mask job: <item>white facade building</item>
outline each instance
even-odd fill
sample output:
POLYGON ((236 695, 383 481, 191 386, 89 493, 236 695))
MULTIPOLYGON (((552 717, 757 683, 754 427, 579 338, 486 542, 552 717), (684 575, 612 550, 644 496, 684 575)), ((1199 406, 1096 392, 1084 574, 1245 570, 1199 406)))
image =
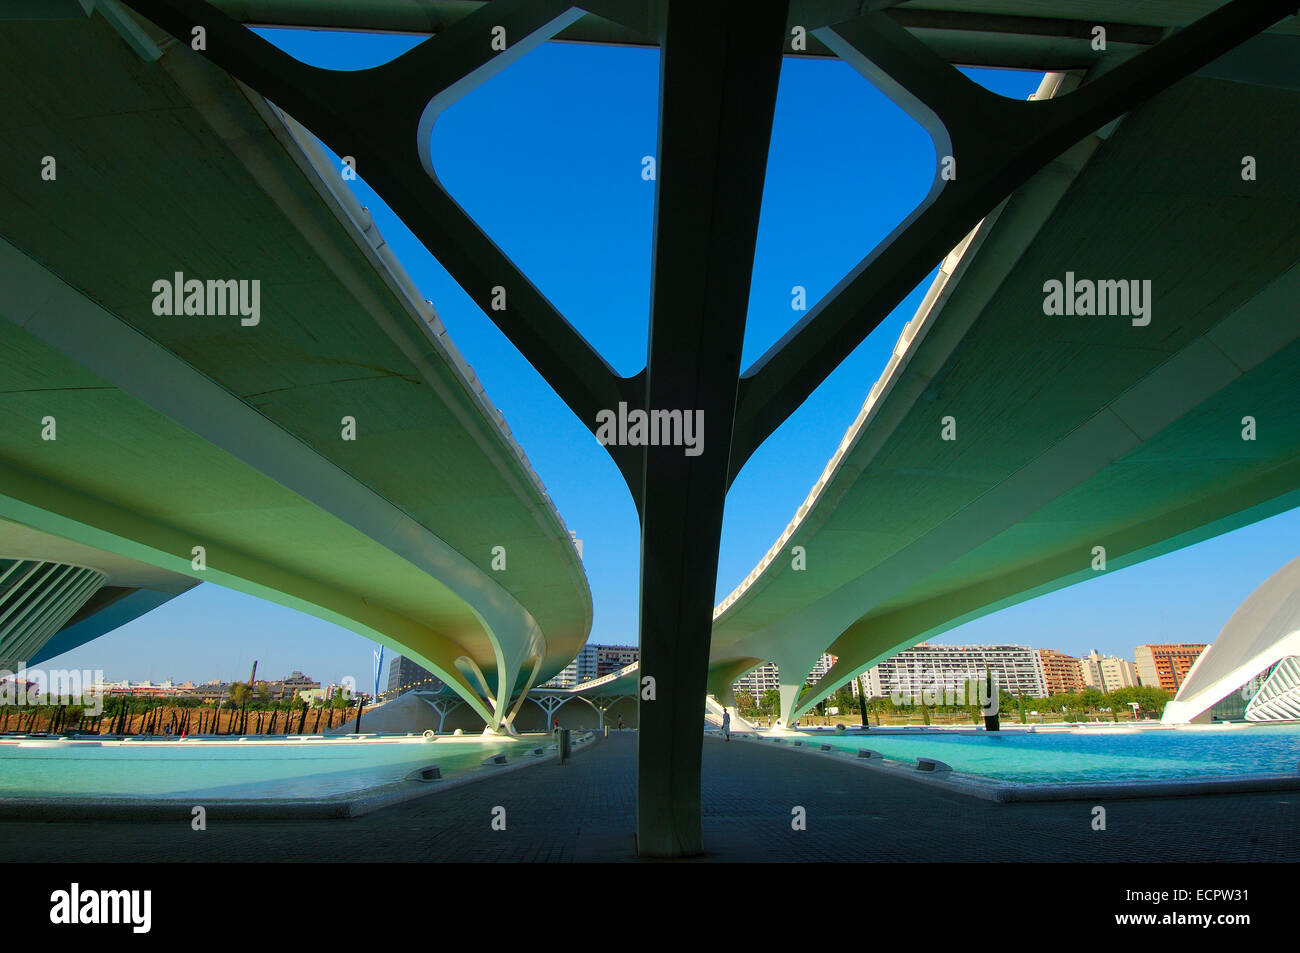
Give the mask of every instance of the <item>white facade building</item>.
POLYGON ((622 651, 628 647, 613 647, 589 643, 582 648, 577 656, 557 675, 541 687, 548 688, 571 688, 598 677, 602 649, 614 648, 622 651))
POLYGON ((885 660, 864 673, 870 697, 887 697, 897 693, 911 697, 940 686, 960 692, 969 681, 982 679, 986 671, 996 675, 999 689, 1018 696, 1047 697, 1047 687, 1041 661, 1036 650, 1025 646, 1000 645, 948 646, 923 643, 885 660))
POLYGON ((1134 687, 1139 684, 1134 664, 1125 659, 1114 656, 1103 656, 1093 649, 1086 657, 1080 660, 1084 683, 1089 687, 1107 693, 1126 687, 1134 687))
MULTIPOLYGON (((733 683, 733 693, 744 692, 757 702, 768 691, 779 691, 780 684, 778 665, 767 661, 733 683)), ((822 678, 836 661, 835 655, 823 654, 814 665, 805 681, 810 684, 822 678)))

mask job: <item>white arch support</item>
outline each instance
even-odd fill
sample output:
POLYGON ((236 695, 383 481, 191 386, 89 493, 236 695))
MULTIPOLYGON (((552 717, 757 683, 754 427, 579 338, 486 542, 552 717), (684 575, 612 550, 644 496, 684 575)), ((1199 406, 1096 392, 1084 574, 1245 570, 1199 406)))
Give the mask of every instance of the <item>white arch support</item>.
MULTIPOLYGON (((1183 682, 1175 699, 1166 705, 1161 719, 1166 723, 1184 723, 1209 720, 1213 706, 1277 663, 1300 654, 1300 557, 1288 563, 1256 589, 1232 615, 1212 645, 1202 652, 1183 682)), ((1286 673, 1277 682, 1280 691, 1286 673)), ((1263 701, 1255 712, 1262 712, 1263 701)))
POLYGON ((445 716, 465 702, 460 696, 438 696, 430 697, 419 693, 418 697, 436 711, 439 717, 437 733, 443 733, 445 716))
POLYGON ((565 696, 549 694, 531 696, 531 700, 542 709, 546 717, 546 724, 549 731, 554 718, 554 713, 565 704, 577 696, 569 695, 565 696))

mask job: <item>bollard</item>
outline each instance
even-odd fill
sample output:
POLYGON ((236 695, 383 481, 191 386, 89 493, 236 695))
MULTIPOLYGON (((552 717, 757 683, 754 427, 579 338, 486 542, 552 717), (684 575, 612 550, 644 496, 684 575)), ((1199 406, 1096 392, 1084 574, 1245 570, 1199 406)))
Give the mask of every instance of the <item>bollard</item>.
POLYGON ((571 751, 570 734, 570 730, 561 728, 557 730, 557 743, 560 763, 564 764, 570 756, 571 751))

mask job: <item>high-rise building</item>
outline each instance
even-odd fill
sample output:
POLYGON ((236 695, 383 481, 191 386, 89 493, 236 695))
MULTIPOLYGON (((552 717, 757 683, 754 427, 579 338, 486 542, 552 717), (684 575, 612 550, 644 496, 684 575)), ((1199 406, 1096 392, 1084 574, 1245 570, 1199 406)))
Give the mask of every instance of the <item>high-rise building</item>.
POLYGON ((395 656, 390 663, 387 686, 385 693, 390 699, 415 689, 438 691, 443 687, 443 682, 427 670, 411 659, 401 656, 395 656))
MULTIPOLYGON (((780 684, 779 669, 775 663, 767 662, 757 667, 733 683, 733 693, 744 692, 757 702, 768 691, 779 691, 780 684)), ((806 684, 811 684, 821 679, 835 662, 837 657, 824 653, 814 665, 811 671, 805 679, 806 684)))
POLYGON ((759 701, 767 691, 779 691, 779 670, 775 663, 768 662, 760 665, 733 683, 733 693, 746 693, 755 701, 759 701))
POLYGON ((588 643, 581 649, 576 658, 567 665, 565 669, 543 685, 544 688, 570 688, 601 676, 613 673, 639 659, 639 648, 635 646, 603 645, 588 643))
POLYGON ((1047 689, 1043 669, 1036 651, 1026 646, 1000 645, 950 646, 921 643, 886 660, 865 672, 869 697, 887 697, 897 693, 909 698, 937 690, 950 691, 955 695, 965 693, 967 682, 983 679, 985 671, 996 675, 999 690, 1026 697, 1046 697, 1047 689))
POLYGON ((596 673, 597 677, 613 673, 639 660, 639 650, 637 646, 624 646, 598 645, 596 655, 596 673))
POLYGON ((765 692, 779 690, 779 671, 775 663, 765 662, 734 682, 732 688, 734 693, 744 693, 756 700, 762 697, 765 692))
POLYGON ((1208 646, 1203 643, 1184 643, 1180 644, 1154 644, 1140 645, 1135 648, 1135 665, 1140 683, 1144 686, 1153 686, 1175 694, 1197 659, 1208 646))
POLYGON ((1083 676, 1081 660, 1064 654, 1052 649, 1037 649, 1037 653, 1048 695, 1067 694, 1076 694, 1084 690, 1085 684, 1083 676))
POLYGON ((572 664, 575 666, 575 684, 583 683, 597 677, 599 645, 588 643, 582 648, 572 664))
POLYGON ((542 688, 552 688, 565 689, 574 687, 577 681, 577 660, 575 659, 568 664, 562 671, 540 686, 542 688))
POLYGON ((1134 687, 1139 684, 1133 663, 1125 659, 1114 656, 1103 656, 1094 649, 1089 652, 1088 656, 1080 660, 1082 676, 1085 686, 1107 693, 1113 692, 1121 688, 1134 687))
POLYGON ((838 658, 828 653, 824 653, 814 665, 806 679, 807 684, 811 684, 819 680, 824 677, 837 660, 838 658))

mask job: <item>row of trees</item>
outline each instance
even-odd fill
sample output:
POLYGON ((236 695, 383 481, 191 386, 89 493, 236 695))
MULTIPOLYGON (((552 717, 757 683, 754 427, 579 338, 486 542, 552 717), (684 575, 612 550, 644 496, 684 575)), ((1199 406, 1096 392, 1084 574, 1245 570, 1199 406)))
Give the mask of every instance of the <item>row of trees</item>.
MULTIPOLYGON (((252 686, 243 682, 232 682, 229 687, 227 694, 222 702, 222 706, 251 710, 283 710, 291 707, 295 709, 304 703, 296 699, 290 700, 285 699, 275 700, 271 698, 267 684, 263 682, 257 682, 252 686)), ((315 699, 310 703, 312 708, 323 707, 337 709, 354 708, 357 703, 357 697, 343 692, 336 692, 330 699, 315 699)))
POLYGON ((341 692, 327 700, 318 699, 311 705, 299 698, 272 700, 264 682, 251 686, 238 682, 231 684, 227 693, 215 702, 194 696, 169 696, 163 697, 110 695, 100 698, 73 699, 71 703, 0 706, 0 732, 30 732, 110 734, 267 734, 315 731, 322 725, 329 729, 346 722, 363 699, 341 692))
POLYGON ((186 699, 109 696, 98 714, 90 714, 95 708, 84 704, 0 706, 0 732, 128 735, 241 734, 288 734, 315 733, 342 725, 354 716, 347 705, 311 707, 301 701, 273 703, 269 706, 240 708, 233 700, 220 706, 202 704, 199 699, 186 699))
MULTIPOLYGON (((1067 720, 1078 720, 1082 717, 1108 715, 1117 721, 1120 714, 1132 712, 1135 703, 1137 717, 1153 717, 1161 714, 1171 695, 1162 689, 1148 686, 1136 686, 1105 693, 1091 687, 1077 694, 1059 694, 1043 698, 1016 696, 1004 691, 999 692, 999 712, 1005 717, 1014 715, 1022 722, 1031 710, 1041 714, 1060 713, 1067 720)), ((883 714, 915 715, 919 710, 927 724, 931 713, 949 714, 968 713, 977 723, 982 713, 978 705, 917 704, 909 702, 896 704, 890 697, 866 699, 866 712, 877 714, 877 724, 883 714)), ((736 707, 743 717, 778 717, 780 708, 780 696, 777 690, 767 690, 758 700, 744 692, 736 693, 736 707)), ((846 684, 816 705, 814 710, 823 717, 829 708, 837 708, 841 715, 862 711, 862 703, 846 684)), ((964 697, 979 697, 972 693, 964 697)))

